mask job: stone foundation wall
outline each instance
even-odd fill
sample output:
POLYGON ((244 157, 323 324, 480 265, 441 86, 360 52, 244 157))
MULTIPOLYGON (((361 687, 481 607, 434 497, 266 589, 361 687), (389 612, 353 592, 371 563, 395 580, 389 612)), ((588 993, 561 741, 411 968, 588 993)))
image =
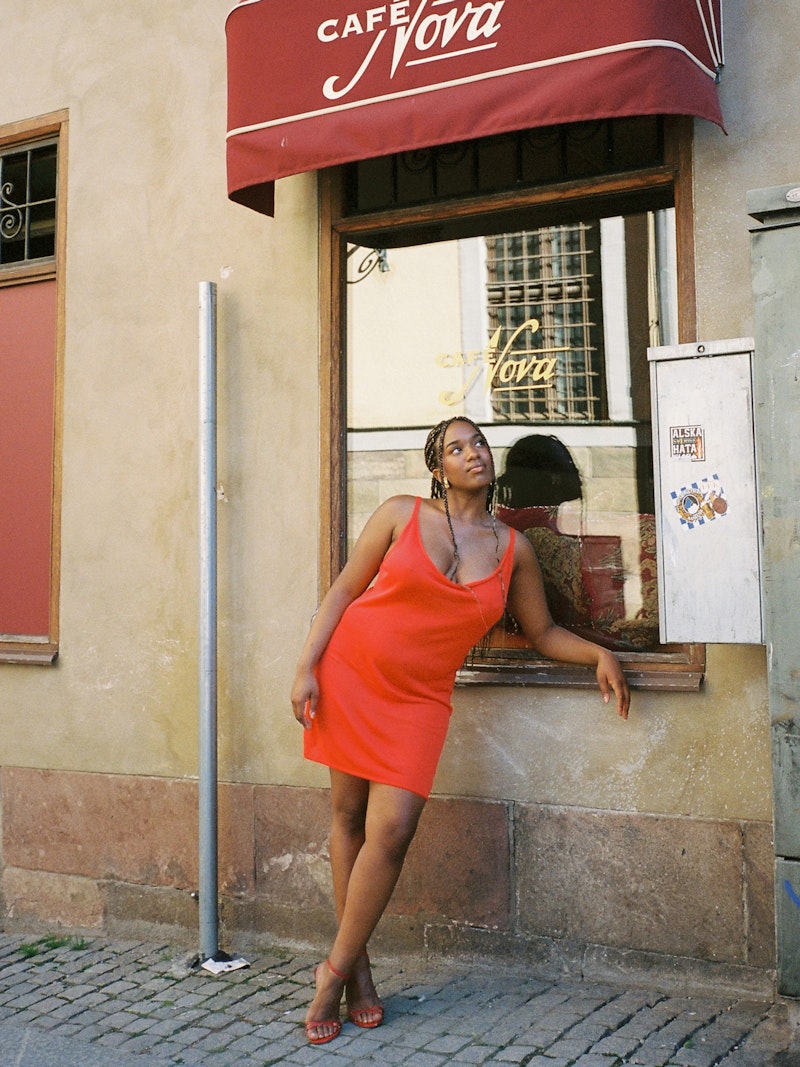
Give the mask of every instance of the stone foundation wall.
MULTIPOLYGON (((393 899, 376 936, 377 950, 547 956, 565 966, 586 969, 587 947, 624 967, 633 957, 673 967, 676 958, 702 967, 717 964, 758 981, 774 969, 773 872, 771 829, 768 824, 589 810, 462 798, 433 797, 428 804, 393 899)), ((163 936, 191 943, 197 924, 197 788, 191 781, 9 768, 0 771, 2 794, 2 911, 5 930, 41 926, 103 931, 112 935, 163 936)), ((219 874, 221 934, 234 948, 262 937, 323 946, 334 932, 327 850, 328 795, 326 790, 224 783, 219 790, 219 874)))

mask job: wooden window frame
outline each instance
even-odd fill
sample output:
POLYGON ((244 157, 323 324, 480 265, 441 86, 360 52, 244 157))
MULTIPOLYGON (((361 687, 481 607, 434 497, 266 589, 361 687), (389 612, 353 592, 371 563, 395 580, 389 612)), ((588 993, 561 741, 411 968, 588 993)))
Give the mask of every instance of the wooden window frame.
MULTIPOLYGON (((443 220, 498 216, 557 201, 561 204, 576 203, 587 195, 608 197, 671 188, 674 196, 678 274, 679 342, 696 341, 696 294, 694 266, 692 143, 693 119, 676 115, 665 120, 665 157, 663 165, 629 173, 508 192, 346 216, 344 212, 343 168, 332 168, 319 172, 320 398, 320 443, 321 469, 329 474, 320 480, 320 593, 324 594, 342 568, 346 556, 347 482, 346 447, 346 243, 395 227, 429 226, 443 220)), ((701 686, 705 668, 705 644, 685 644, 663 651, 618 654, 632 688, 684 691, 695 691, 701 686)), ((503 685, 561 685, 588 687, 595 685, 594 673, 589 669, 528 658, 524 665, 513 662, 461 669, 458 684, 503 685)))
POLYGON ((63 416, 63 372, 65 333, 65 277, 68 111, 61 110, 36 118, 0 126, 0 149, 23 147, 51 138, 58 141, 58 162, 56 196, 56 231, 55 254, 52 260, 7 267, 0 270, 0 287, 49 280, 56 282, 56 341, 54 357, 53 429, 53 475, 52 479, 49 617, 48 634, 34 640, 0 639, 0 663, 49 665, 55 662, 59 649, 62 470, 63 416))

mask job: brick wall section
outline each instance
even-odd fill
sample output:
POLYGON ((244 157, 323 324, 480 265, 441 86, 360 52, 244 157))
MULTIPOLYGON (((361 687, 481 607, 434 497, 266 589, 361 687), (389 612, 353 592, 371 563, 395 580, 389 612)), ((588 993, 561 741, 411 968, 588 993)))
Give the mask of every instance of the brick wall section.
MULTIPOLYGON (((384 948, 420 950, 439 941, 483 944, 508 954, 538 939, 555 944, 583 944, 767 970, 774 966, 772 833, 769 825, 517 804, 476 799, 434 797, 429 803, 379 935, 384 948)), ((117 931, 151 925, 190 937, 197 918, 192 894, 197 888, 197 795, 195 782, 14 768, 2 768, 2 896, 5 928, 32 923, 117 931)), ((220 889, 222 925, 229 931, 322 943, 333 929, 327 846, 328 795, 325 790, 222 783, 219 792, 220 889)))

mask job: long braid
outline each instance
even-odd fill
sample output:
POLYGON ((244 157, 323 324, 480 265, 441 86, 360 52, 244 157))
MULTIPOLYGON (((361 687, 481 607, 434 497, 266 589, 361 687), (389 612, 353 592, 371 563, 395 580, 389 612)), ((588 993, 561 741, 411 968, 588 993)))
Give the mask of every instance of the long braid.
POLYGON ((437 458, 441 477, 442 493, 444 504, 445 513, 453 544, 454 554, 454 565, 453 572, 454 578, 457 573, 461 560, 457 542, 454 531, 449 507, 448 484, 443 472, 443 455, 445 431, 444 428, 438 439, 437 458))

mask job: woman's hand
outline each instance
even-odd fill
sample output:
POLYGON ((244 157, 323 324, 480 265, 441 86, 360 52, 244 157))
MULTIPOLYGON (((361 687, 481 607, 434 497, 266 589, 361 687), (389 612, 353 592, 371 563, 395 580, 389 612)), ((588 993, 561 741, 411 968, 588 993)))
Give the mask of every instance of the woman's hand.
POLYGON ((319 693, 319 689, 315 674, 312 670, 298 669, 291 693, 291 700, 294 714, 296 719, 306 730, 310 729, 315 716, 319 693))
POLYGON ((617 712, 620 717, 627 720, 630 703, 630 694, 628 685, 617 657, 607 650, 600 647, 597 665, 596 674, 599 688, 603 696, 604 702, 609 703, 612 689, 616 696, 617 704, 617 712))

